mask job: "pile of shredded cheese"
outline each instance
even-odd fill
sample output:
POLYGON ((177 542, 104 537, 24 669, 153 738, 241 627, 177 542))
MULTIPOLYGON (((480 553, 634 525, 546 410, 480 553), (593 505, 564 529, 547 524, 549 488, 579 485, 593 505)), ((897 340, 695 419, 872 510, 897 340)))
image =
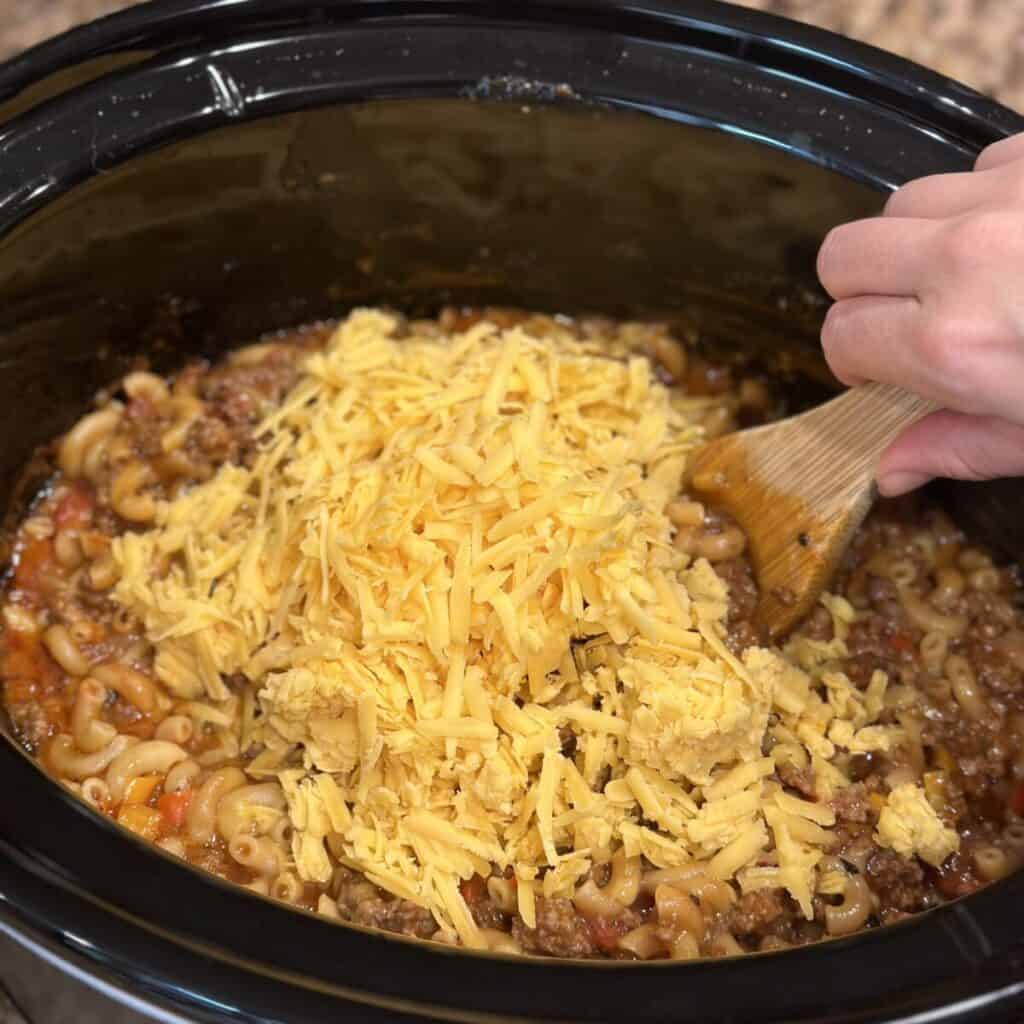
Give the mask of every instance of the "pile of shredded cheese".
MULTIPOLYGON (((886 678, 880 672, 863 692, 835 669, 854 610, 840 598, 826 598, 837 629, 833 642, 794 641, 784 653, 752 647, 738 660, 724 643, 728 589, 706 561, 691 561, 675 547, 666 505, 678 496, 688 453, 701 441, 694 402, 659 384, 643 356, 617 357, 566 332, 541 339, 485 322, 452 336, 416 331, 399 339, 396 317, 361 309, 341 324, 325 351, 308 358, 299 384, 260 428, 261 452, 250 469, 227 464, 211 479, 159 508, 155 529, 118 538, 112 548, 122 574, 114 596, 141 619, 156 648, 155 673, 177 696, 229 702, 223 676, 240 673, 252 683, 244 708, 241 743, 266 746, 248 770, 281 780, 294 826, 293 855, 302 879, 327 882, 334 856, 389 892, 429 908, 444 931, 474 947, 482 943, 457 883, 494 866, 514 868, 521 916, 532 926, 537 896, 570 896, 589 870, 621 848, 662 868, 705 859, 712 874, 751 889, 783 886, 810 918, 812 894, 828 890, 828 873, 819 868, 835 820, 827 800, 849 780, 830 762, 838 751, 888 750, 903 739, 900 728, 875 724, 885 705, 886 678), (768 778, 782 762, 814 769, 819 800, 798 799, 768 778)), ((926 801, 910 793, 883 813, 882 841, 937 862, 957 844, 926 801)))

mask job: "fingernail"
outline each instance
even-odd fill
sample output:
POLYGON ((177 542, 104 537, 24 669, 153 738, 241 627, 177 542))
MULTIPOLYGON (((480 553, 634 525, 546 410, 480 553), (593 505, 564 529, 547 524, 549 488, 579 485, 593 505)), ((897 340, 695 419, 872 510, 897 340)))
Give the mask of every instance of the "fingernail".
POLYGON ((877 484, 880 494, 885 497, 895 497, 909 492, 923 485, 933 478, 929 475, 916 472, 904 471, 894 471, 878 477, 877 484))

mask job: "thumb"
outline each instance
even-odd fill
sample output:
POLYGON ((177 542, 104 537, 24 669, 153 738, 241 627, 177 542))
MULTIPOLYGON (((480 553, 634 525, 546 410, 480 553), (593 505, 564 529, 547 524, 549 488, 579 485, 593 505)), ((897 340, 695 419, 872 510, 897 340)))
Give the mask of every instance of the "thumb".
POLYGON ((926 417, 903 432, 882 455, 876 475, 879 491, 886 496, 896 496, 917 488, 936 476, 970 481, 1024 475, 1024 427, 998 418, 975 416, 941 410, 926 417))

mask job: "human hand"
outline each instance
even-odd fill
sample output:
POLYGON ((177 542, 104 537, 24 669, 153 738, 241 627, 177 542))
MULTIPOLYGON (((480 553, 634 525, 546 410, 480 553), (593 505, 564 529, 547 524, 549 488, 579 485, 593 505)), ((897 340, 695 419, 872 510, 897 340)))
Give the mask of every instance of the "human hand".
POLYGON ((881 216, 838 227, 825 238, 817 261, 822 286, 836 299, 821 330, 825 356, 834 374, 848 386, 871 380, 893 384, 936 401, 945 408, 904 431, 882 456, 877 473, 879 491, 890 496, 907 492, 938 476, 974 480, 1024 474, 1024 134, 993 144, 979 156, 973 172, 931 176, 907 184, 890 197, 881 216))

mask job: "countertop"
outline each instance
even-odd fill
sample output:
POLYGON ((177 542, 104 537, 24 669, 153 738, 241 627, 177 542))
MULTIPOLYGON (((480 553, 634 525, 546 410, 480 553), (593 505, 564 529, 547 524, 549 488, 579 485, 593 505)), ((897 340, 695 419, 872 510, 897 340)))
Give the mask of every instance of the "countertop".
MULTIPOLYGON (((1024 112, 1024 0, 738 0, 745 6, 781 13, 850 35, 928 65, 1024 112)), ((7 0, 1 5, 11 11, 0 22, 0 59, 79 22, 105 15, 128 5, 135 0, 7 0)))

